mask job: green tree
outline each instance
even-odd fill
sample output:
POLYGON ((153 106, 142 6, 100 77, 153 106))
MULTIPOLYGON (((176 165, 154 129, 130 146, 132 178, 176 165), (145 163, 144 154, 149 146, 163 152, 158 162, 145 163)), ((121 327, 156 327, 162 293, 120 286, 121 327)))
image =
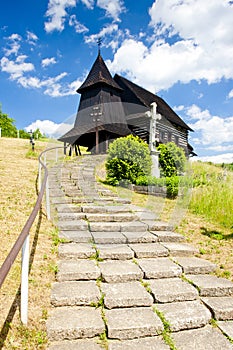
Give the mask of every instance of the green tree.
POLYGON ((142 175, 150 175, 151 171, 151 160, 149 148, 147 144, 142 140, 138 137, 131 135, 127 135, 129 136, 119 138, 113 141, 110 145, 108 151, 108 156, 106 164, 107 176, 108 181, 109 180, 113 179, 112 183, 122 180, 126 180, 132 183, 135 183, 137 178, 142 175))
POLYGON ((171 142, 170 142, 166 144, 161 144, 156 148, 160 151, 159 158, 159 162, 161 169, 161 175, 167 177, 175 176, 178 175, 182 174, 185 170, 186 159, 185 154, 182 148, 179 148, 175 143, 171 142))
POLYGON ((15 120, 9 117, 8 116, 8 115, 2 112, 1 105, 0 106, 0 121, 1 135, 4 137, 16 137, 17 135, 17 129, 15 125, 14 124, 15 120))

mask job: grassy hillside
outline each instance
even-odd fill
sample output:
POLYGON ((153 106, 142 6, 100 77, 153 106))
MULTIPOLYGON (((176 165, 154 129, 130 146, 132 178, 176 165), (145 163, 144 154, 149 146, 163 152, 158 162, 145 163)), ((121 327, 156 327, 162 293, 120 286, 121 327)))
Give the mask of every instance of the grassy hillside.
MULTIPOLYGON (((44 213, 42 210, 36 219, 31 231, 30 240, 31 256, 30 254, 31 268, 29 279, 29 320, 27 329, 20 324, 19 317, 19 294, 18 290, 20 283, 20 256, 14 264, 9 275, 5 281, 0 291, 0 349, 46 349, 46 343, 45 322, 47 311, 50 306, 50 285, 54 278, 54 269, 56 262, 56 255, 53 251, 53 237, 55 233, 51 223, 47 221, 44 213)), ((0 213, 0 235, 1 239, 0 252, 0 265, 4 261, 13 244, 21 231, 32 210, 36 200, 36 185, 38 165, 37 156, 46 147, 46 143, 37 141, 36 144, 35 154, 31 152, 31 147, 28 140, 3 138, 0 138, 0 213)))

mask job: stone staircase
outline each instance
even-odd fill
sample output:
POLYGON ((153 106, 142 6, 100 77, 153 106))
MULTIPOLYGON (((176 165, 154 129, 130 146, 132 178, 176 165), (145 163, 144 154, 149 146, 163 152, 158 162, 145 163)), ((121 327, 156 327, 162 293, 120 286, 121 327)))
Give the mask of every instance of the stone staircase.
POLYGON ((198 250, 186 243, 183 236, 174 232, 169 224, 159 221, 154 213, 131 204, 129 200, 120 198, 95 181, 95 166, 104 160, 103 156, 85 156, 72 163, 59 164, 50 171, 49 181, 55 219, 59 230, 59 237, 65 242, 60 244, 57 279, 52 287, 51 300, 53 307, 47 322, 47 331, 49 342, 49 350, 81 349, 90 350, 104 349, 115 350, 139 349, 146 350, 158 350, 177 349, 184 350, 233 349, 233 345, 228 338, 233 338, 233 283, 225 279, 214 276, 215 265, 195 256, 198 250))

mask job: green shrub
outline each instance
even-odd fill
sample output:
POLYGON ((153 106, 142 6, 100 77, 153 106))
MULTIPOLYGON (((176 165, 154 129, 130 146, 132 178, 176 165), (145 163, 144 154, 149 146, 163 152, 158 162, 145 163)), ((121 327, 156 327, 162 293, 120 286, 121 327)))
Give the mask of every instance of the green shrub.
POLYGON ((116 179, 113 181, 127 180, 131 183, 135 183, 137 178, 144 175, 150 175, 151 171, 151 165, 152 165, 149 148, 147 144, 142 140, 138 137, 134 137, 132 134, 128 136, 119 138, 113 141, 110 145, 108 151, 108 156, 106 164, 107 176, 107 182, 111 181, 111 179, 116 179))
POLYGON ((170 177, 166 177, 167 196, 167 197, 171 199, 175 199, 178 195, 179 183, 179 177, 177 176, 174 176, 170 177))
POLYGON ((166 186, 166 178, 157 178, 153 176, 148 176, 142 175, 144 176, 140 176, 136 179, 136 183, 135 184, 139 186, 156 186, 161 187, 166 186))
POLYGON ((186 158, 183 149, 179 148, 174 142, 170 142, 166 144, 161 144, 156 148, 160 151, 159 158, 159 163, 161 170, 161 176, 169 177, 173 176, 180 175, 185 171, 186 158))

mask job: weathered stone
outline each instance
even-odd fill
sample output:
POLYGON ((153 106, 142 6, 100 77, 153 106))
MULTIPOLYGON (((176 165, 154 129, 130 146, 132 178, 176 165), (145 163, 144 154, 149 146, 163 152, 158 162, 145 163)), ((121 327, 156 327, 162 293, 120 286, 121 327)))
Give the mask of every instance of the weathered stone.
POLYGON ((65 230, 72 231, 76 230, 80 231, 85 230, 85 232, 88 228, 88 225, 86 221, 84 220, 74 220, 72 221, 58 221, 57 226, 58 226, 60 230, 62 230, 67 231, 65 230))
POLYGON ((232 350, 233 346, 217 329, 207 325, 206 327, 199 329, 188 330, 176 333, 172 333, 172 337, 175 343, 176 347, 180 350, 232 350))
POLYGON ((189 280, 193 282, 193 283, 200 291, 200 295, 209 297, 210 296, 228 296, 233 294, 233 283, 226 279, 217 277, 212 275, 186 275, 186 276, 189 280))
POLYGON ((95 303, 99 302, 100 297, 100 293, 99 289, 94 281, 71 281, 67 282, 54 283, 52 290, 51 299, 51 303, 55 306, 71 306, 75 305, 80 306, 85 305, 89 305, 94 302, 95 303))
POLYGON ((47 334, 50 341, 56 340, 57 341, 66 339, 91 338, 102 333, 105 329, 104 323, 102 319, 100 309, 92 307, 61 307, 53 309, 49 318, 47 322, 47 334))
POLYGON ((89 244, 83 243, 66 243, 64 244, 60 244, 59 248, 58 249, 59 258, 62 259, 70 260, 75 259, 83 259, 88 258, 92 256, 96 253, 95 249, 89 244))
POLYGON ((90 231, 95 232, 120 232, 121 228, 121 224, 119 223, 115 223, 103 222, 91 222, 90 225, 90 231))
POLYGON ((65 213, 69 212, 76 213, 80 213, 81 211, 81 206, 77 206, 70 204, 58 204, 57 206, 56 204, 56 209, 58 213, 65 213))
POLYGON ((54 205, 61 204, 67 204, 72 203, 72 199, 64 196, 60 196, 58 197, 54 197, 50 199, 52 204, 56 204, 54 205))
POLYGON ((85 230, 81 231, 61 231, 58 233, 59 237, 59 238, 64 239, 67 241, 71 242, 82 243, 90 243, 93 239, 91 233, 88 231, 84 231, 85 230))
POLYGON ((113 341, 109 342, 109 350, 135 350, 139 349, 146 350, 169 350, 170 348, 163 340, 160 336, 157 336, 153 337, 149 337, 136 339, 119 341, 113 341))
POLYGON ((126 206, 116 206, 118 205, 112 206, 108 205, 108 206, 87 205, 83 205, 82 207, 82 211, 85 213, 122 213, 128 212, 130 211, 128 207, 126 206))
POLYGON ((126 237, 122 234, 119 232, 92 232, 92 236, 95 243, 98 244, 121 244, 126 243, 126 237))
POLYGON ((173 230, 173 226, 170 224, 166 222, 160 221, 147 221, 148 227, 149 230, 152 231, 169 231, 173 230))
POLYGON ((195 328, 203 327, 209 322, 211 318, 211 314, 209 310, 202 304, 198 301, 193 301, 177 302, 165 304, 156 304, 156 308, 163 313, 167 321, 169 322, 171 331, 176 331, 195 328))
MULTIPOLYGON (((217 323, 219 328, 221 329, 223 333, 227 335, 227 336, 233 340, 233 321, 220 321, 217 323)), ((233 345, 232 348, 233 350, 233 345)))
POLYGON ((135 221, 137 218, 134 214, 130 213, 110 213, 102 214, 96 213, 98 214, 87 213, 89 214, 85 214, 88 221, 93 222, 128 222, 135 221))
POLYGON ((84 260, 72 261, 64 261, 64 260, 59 262, 58 267, 57 280, 60 281, 83 280, 94 280, 100 277, 100 271, 98 267, 97 266, 95 261, 83 259, 84 260))
POLYGON ((180 234, 176 233, 172 231, 150 231, 158 238, 158 242, 180 242, 184 241, 185 237, 180 234))
POLYGON ((124 244, 100 244, 96 246, 96 248, 99 252, 99 256, 101 259, 124 260, 125 260, 133 258, 134 254, 133 252, 128 245, 124 244))
POLYGON ((188 283, 179 278, 165 278, 167 279, 163 279, 149 280, 148 282, 151 290, 156 302, 163 303, 175 302, 180 301, 185 301, 197 299, 198 295, 198 290, 188 283))
POLYGON ((148 336, 153 336, 161 333, 163 329, 163 325, 161 321, 157 315, 153 312, 151 308, 147 307, 140 307, 136 308, 127 308, 107 310, 105 312, 106 317, 107 321, 108 337, 111 339, 127 339, 138 338, 148 336))
POLYGON ((149 258, 147 259, 137 259, 138 264, 144 273, 145 274, 145 278, 151 279, 155 278, 156 279, 162 278, 177 277, 181 275, 182 273, 182 269, 168 258, 149 258))
POLYGON ((103 348, 100 344, 100 340, 97 338, 98 339, 94 339, 88 340, 90 339, 84 339, 69 341, 65 341, 55 342, 50 345, 48 349, 49 350, 103 350, 103 348))
POLYGON ((127 243, 150 243, 157 242, 157 237, 150 233, 151 232, 145 231, 143 232, 123 232, 123 235, 126 237, 127 243))
POLYGON ((137 244, 130 244, 130 248, 134 251, 137 258, 146 258, 163 257, 168 256, 168 250, 160 244, 158 243, 139 243, 137 244))
POLYGON ((152 297, 141 284, 140 282, 136 281, 135 282, 119 283, 102 283, 101 289, 104 294, 104 303, 106 308, 110 309, 118 307, 124 307, 147 306, 151 306, 153 302, 153 298, 152 297))
POLYGON ((163 242, 165 243, 160 243, 169 250, 170 255, 175 256, 187 256, 195 254, 196 254, 200 251, 198 249, 188 244, 172 242, 163 242))
POLYGON ((216 268, 216 265, 206 260, 195 257, 188 257, 190 258, 182 257, 174 257, 173 260, 179 264, 182 268, 184 273, 187 274, 205 274, 213 272, 216 268))
POLYGON ((139 267, 134 263, 130 261, 123 261, 111 260, 107 261, 101 262, 99 264, 102 276, 105 282, 125 282, 135 280, 139 280, 143 277, 143 273, 139 267))
POLYGON ((213 314, 215 319, 218 320, 232 320, 233 318, 233 297, 212 297, 208 298, 202 298, 202 301, 206 304, 213 314))
POLYGON ((85 217, 85 214, 80 212, 74 213, 76 212, 60 212, 58 215, 58 220, 61 221, 74 221, 74 220, 76 221, 82 219, 86 218, 85 217))
POLYGON ((146 231, 148 227, 147 224, 137 221, 133 222, 125 223, 121 223, 120 228, 121 232, 141 232, 146 231))

